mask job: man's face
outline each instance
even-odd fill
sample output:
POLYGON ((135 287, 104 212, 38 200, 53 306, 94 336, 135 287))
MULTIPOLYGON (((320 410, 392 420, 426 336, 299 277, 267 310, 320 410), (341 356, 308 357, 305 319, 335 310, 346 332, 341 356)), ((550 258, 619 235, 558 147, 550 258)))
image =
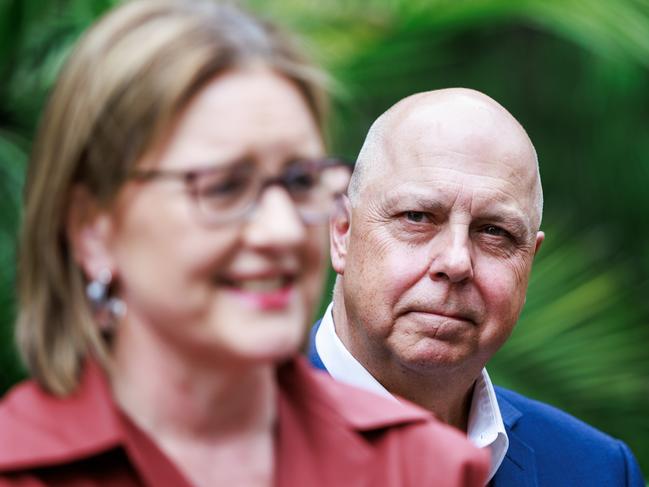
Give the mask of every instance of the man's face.
POLYGON ((536 232, 536 173, 533 149, 521 131, 507 136, 507 128, 494 123, 465 122, 458 115, 457 120, 445 118, 431 129, 430 120, 409 118, 388 136, 399 144, 384 143, 380 168, 369 175, 352 209, 348 229, 340 220, 332 225, 332 260, 338 273, 343 275, 343 291, 348 327, 341 335, 353 354, 380 380, 387 365, 393 371, 415 370, 422 373, 439 368, 476 373, 503 344, 511 333, 523 305, 533 258, 543 239, 543 234, 536 232))

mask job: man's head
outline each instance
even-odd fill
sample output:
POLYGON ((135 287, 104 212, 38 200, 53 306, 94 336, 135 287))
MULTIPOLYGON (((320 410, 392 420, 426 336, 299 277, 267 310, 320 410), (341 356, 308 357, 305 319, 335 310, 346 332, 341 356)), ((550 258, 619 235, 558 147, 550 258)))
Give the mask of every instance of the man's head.
POLYGON ((473 377, 507 340, 521 312, 534 256, 545 237, 539 230, 542 210, 542 193, 535 150, 523 127, 500 105, 484 94, 465 89, 448 89, 417 94, 400 101, 375 122, 360 153, 344 210, 332 220, 332 263, 339 276, 335 297, 336 331, 348 348, 378 380, 411 371, 424 376, 435 371, 447 371, 473 377))

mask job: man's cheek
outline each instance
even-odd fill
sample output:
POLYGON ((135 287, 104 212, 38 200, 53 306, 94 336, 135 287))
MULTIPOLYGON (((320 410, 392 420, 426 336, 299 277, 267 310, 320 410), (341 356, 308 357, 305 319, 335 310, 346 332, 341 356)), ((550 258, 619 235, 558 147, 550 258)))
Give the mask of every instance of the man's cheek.
POLYGON ((384 271, 381 277, 387 293, 396 298, 401 295, 416 284, 422 276, 426 276, 428 267, 425 261, 425 257, 418 255, 416 251, 407 249, 403 252, 392 252, 383 258, 383 264, 384 271))

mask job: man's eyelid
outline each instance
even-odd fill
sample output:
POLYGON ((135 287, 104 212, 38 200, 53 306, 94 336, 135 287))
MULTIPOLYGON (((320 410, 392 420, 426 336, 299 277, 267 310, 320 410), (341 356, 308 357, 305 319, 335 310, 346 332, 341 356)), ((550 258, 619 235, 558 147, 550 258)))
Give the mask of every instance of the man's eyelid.
POLYGON ((484 231, 488 229, 493 228, 507 235, 511 235, 511 233, 509 230, 498 224, 489 224, 489 223, 484 225, 480 228, 484 231))
POLYGON ((409 222, 415 224, 430 223, 434 221, 434 217, 429 212, 422 210, 406 210, 401 212, 401 217, 405 219, 409 222), (409 218, 409 214, 415 214, 423 216, 421 221, 415 221, 409 218))
POLYGON ((509 228, 505 225, 501 223, 484 223, 478 227, 478 231, 492 237, 497 238, 506 238, 514 242, 521 242, 525 237, 516 230, 512 228, 509 228), (498 229, 503 234, 499 235, 494 235, 485 231, 491 227, 498 229))

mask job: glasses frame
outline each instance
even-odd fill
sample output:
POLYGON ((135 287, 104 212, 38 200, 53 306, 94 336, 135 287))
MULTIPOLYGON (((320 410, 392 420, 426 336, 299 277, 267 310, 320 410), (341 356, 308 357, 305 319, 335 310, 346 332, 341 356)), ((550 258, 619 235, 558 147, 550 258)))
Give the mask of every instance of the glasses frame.
MULTIPOLYGON (((221 171, 237 164, 233 164, 226 166, 217 166, 201 167, 185 170, 177 169, 135 169, 129 174, 129 179, 142 183, 151 182, 157 180, 178 180, 183 183, 204 217, 211 226, 225 225, 236 220, 249 218, 257 207, 266 189, 273 186, 279 186, 288 194, 305 224, 316 224, 328 220, 330 213, 324 212, 320 215, 304 213, 300 210, 289 189, 289 183, 286 168, 279 175, 267 177, 263 179, 256 195, 246 207, 229 218, 215 219, 204 209, 200 210, 202 206, 197 182, 202 176, 221 171)), ((309 162, 317 166, 317 170, 321 173, 324 169, 337 167, 347 169, 350 178, 354 166, 345 159, 337 156, 328 156, 320 158, 298 158, 292 163, 301 162, 309 162)), ((332 193, 332 203, 346 193, 346 187, 344 191, 332 193)))

